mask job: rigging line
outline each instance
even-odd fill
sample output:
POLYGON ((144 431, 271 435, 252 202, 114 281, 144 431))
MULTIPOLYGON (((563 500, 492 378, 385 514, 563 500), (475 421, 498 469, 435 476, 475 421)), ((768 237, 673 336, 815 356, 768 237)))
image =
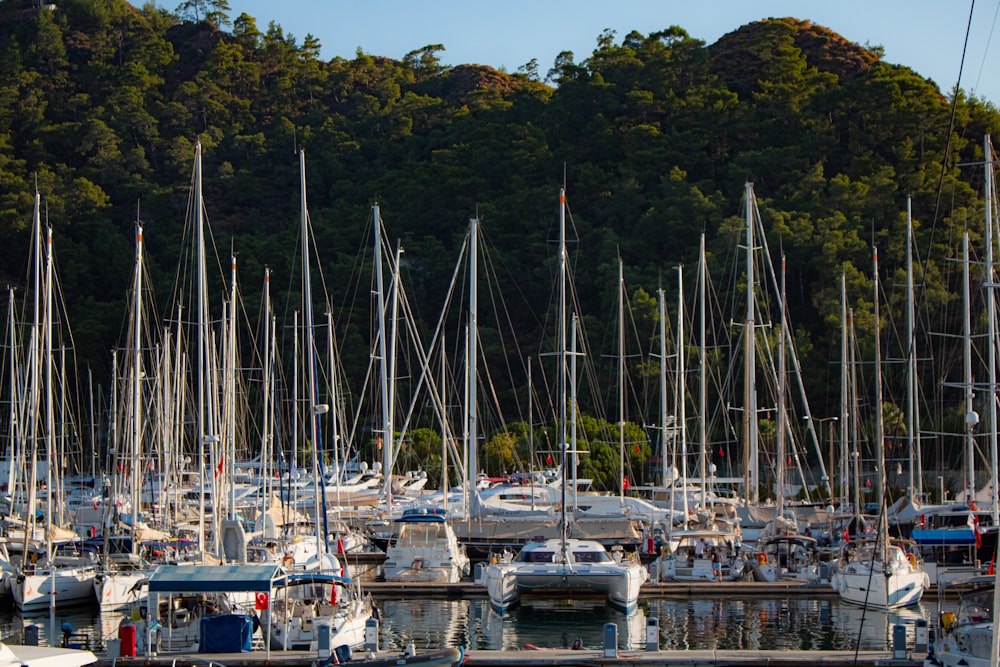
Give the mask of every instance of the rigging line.
POLYGON ((952 92, 953 98, 945 148, 942 158, 940 172, 935 201, 934 213, 931 224, 930 237, 928 243, 928 252, 926 256, 930 257, 933 246, 937 223, 939 219, 943 188, 943 183, 947 167, 947 162, 952 142, 952 133, 954 129, 959 96, 960 84, 966 56, 974 11, 975 0, 971 0, 969 13, 957 80, 952 92))
POLYGON ((979 71, 976 78, 975 84, 972 90, 973 92, 978 89, 978 86, 982 76, 983 71, 985 67, 987 55, 989 51, 989 47, 991 43, 993 34, 997 24, 998 16, 1000 16, 1000 2, 998 2, 993 21, 991 25, 979 71))

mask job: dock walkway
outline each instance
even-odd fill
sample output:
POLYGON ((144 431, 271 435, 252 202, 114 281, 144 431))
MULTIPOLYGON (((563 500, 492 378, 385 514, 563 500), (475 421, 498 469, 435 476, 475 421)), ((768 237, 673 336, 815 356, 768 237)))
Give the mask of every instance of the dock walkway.
MULTIPOLYGON (((544 649, 511 651, 473 650, 466 652, 462 667, 505 667, 556 666, 605 667, 619 665, 650 667, 922 667, 924 654, 913 654, 904 659, 894 659, 889 651, 772 651, 694 650, 650 651, 616 651, 617 655, 606 656, 603 650, 544 649)), ((323 667, 330 662, 317 657, 316 653, 304 651, 272 652, 269 660, 263 651, 234 654, 162 654, 156 657, 118 658, 100 658, 96 667, 323 667)), ((375 659, 385 659, 403 655, 399 651, 373 653, 375 659)), ((364 666, 364 654, 356 652, 352 661, 346 664, 364 666)))

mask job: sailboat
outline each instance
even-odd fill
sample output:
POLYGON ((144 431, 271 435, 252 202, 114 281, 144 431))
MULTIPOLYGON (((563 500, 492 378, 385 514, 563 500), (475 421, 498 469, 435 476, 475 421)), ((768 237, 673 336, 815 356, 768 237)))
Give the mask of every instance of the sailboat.
MULTIPOLYGON (((94 580, 94 595, 102 608, 111 609, 129 606, 140 599, 141 582, 149 576, 152 567, 137 554, 137 544, 139 536, 139 477, 142 466, 136 463, 126 467, 125 474, 132 476, 127 485, 132 491, 132 506, 131 535, 127 542, 129 549, 124 553, 110 553, 108 542, 113 536, 104 534, 104 541, 101 568, 94 580)), ((129 333, 131 340, 131 370, 127 412, 130 423, 130 448, 127 454, 123 453, 122 457, 135 463, 142 460, 141 446, 143 427, 143 391, 142 387, 143 369, 142 351, 143 317, 141 296, 144 287, 143 228, 137 221, 136 234, 136 253, 133 288, 132 312, 129 333)))
POLYGON ((537 589, 579 590, 594 591, 604 594, 610 605, 630 614, 636 608, 641 585, 647 580, 648 574, 644 566, 619 550, 610 552, 598 541, 569 537, 567 483, 568 457, 570 451, 567 427, 567 395, 568 365, 566 295, 567 289, 566 213, 565 191, 561 190, 559 196, 559 306, 558 331, 559 441, 561 445, 561 465, 562 473, 559 537, 536 540, 525 544, 515 556, 506 551, 502 557, 495 557, 482 572, 479 582, 485 586, 492 605, 499 613, 520 602, 522 594, 537 589))
MULTIPOLYGON (((80 555, 59 555, 53 542, 59 528, 53 517, 55 510, 53 499, 57 435, 54 396, 56 389, 53 374, 53 306, 55 286, 52 229, 47 227, 43 248, 39 195, 36 191, 33 223, 35 292, 34 317, 32 327, 31 394, 34 400, 29 419, 35 427, 31 437, 41 434, 46 446, 46 526, 44 559, 33 563, 25 548, 22 566, 11 588, 15 603, 21 609, 49 607, 53 615, 57 596, 60 604, 93 600, 93 580, 97 571, 96 563, 80 555), (43 305, 39 301, 40 293, 44 299, 43 305), (42 395, 44 389, 43 401, 37 399, 42 395)), ((35 478, 33 473, 30 483, 28 517, 34 514, 35 478)), ((29 539, 31 522, 25 522, 25 545, 29 539)), ((37 459, 33 450, 32 466, 37 459)))
MULTIPOLYGON (((317 650, 322 624, 329 626, 333 635, 332 646, 347 645, 352 646, 364 643, 364 629, 374 610, 371 599, 363 595, 359 584, 344 576, 336 557, 329 550, 325 500, 322 496, 325 489, 320 482, 314 492, 314 516, 316 555, 305 567, 312 571, 288 574, 282 581, 284 591, 262 615, 262 623, 273 645, 283 649, 303 648, 317 650)), ((309 416, 310 440, 313 446, 313 478, 321 482, 322 476, 319 466, 319 416, 329 409, 319 404, 316 395, 316 364, 311 301, 312 297, 310 271, 309 220, 306 193, 305 150, 300 152, 302 284, 303 288, 305 345, 304 354, 308 386, 307 412, 309 416)))
MULTIPOLYGON (((940 639, 925 661, 926 667, 996 667, 1000 653, 1000 590, 997 586, 995 572, 990 572, 986 577, 978 577, 967 583, 971 588, 962 595, 957 613, 950 615, 942 614, 940 639)), ((1000 507, 997 484, 998 448, 996 422, 996 359, 995 302, 991 289, 987 301, 990 332, 988 350, 988 424, 993 473, 990 495, 992 518, 996 526, 1000 507)), ((989 134, 984 138, 985 172, 985 206, 986 282, 995 284, 993 247, 995 235, 995 193, 994 168, 995 156, 989 134)))
POLYGON ((838 570, 831 579, 831 584, 844 602, 870 607, 888 609, 911 605, 919 602, 931 582, 916 553, 907 550, 898 542, 890 539, 884 499, 884 427, 882 413, 881 353, 880 349, 878 257, 876 248, 873 252, 873 261, 875 341, 874 345, 876 358, 874 391, 876 460, 881 478, 876 486, 881 509, 874 538, 850 541, 845 544, 838 570))

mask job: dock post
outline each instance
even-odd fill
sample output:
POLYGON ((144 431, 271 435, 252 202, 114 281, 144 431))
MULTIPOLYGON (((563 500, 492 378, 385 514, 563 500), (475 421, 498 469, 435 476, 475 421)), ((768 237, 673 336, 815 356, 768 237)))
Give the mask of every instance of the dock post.
POLYGON ((657 617, 647 618, 646 627, 646 651, 659 651, 659 625, 657 617))
POLYGON ((366 621, 365 630, 365 642, 364 647, 366 652, 379 652, 379 621, 374 618, 370 618, 366 621))
POLYGON ((892 638, 893 654, 893 659, 900 660, 904 660, 907 658, 906 635, 906 630, 905 625, 899 624, 893 626, 892 638))
POLYGON ((617 634, 618 628, 615 623, 606 623, 604 626, 603 638, 604 658, 618 658, 617 645, 617 634))
POLYGON ((928 653, 929 637, 928 623, 926 619, 917 619, 915 625, 915 637, 914 652, 921 653, 928 653))

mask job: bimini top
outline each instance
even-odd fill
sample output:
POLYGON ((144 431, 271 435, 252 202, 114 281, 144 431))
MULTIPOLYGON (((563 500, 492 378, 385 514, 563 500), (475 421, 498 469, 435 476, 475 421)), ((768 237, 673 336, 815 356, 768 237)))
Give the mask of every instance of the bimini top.
POLYGON ((437 507, 425 507, 423 508, 414 508, 405 510, 400 518, 396 519, 397 522, 437 522, 444 523, 447 519, 447 510, 437 507))
POLYGON ((202 592, 268 592, 272 589, 273 580, 280 569, 278 565, 160 565, 149 578, 148 587, 149 592, 181 593, 202 592))

